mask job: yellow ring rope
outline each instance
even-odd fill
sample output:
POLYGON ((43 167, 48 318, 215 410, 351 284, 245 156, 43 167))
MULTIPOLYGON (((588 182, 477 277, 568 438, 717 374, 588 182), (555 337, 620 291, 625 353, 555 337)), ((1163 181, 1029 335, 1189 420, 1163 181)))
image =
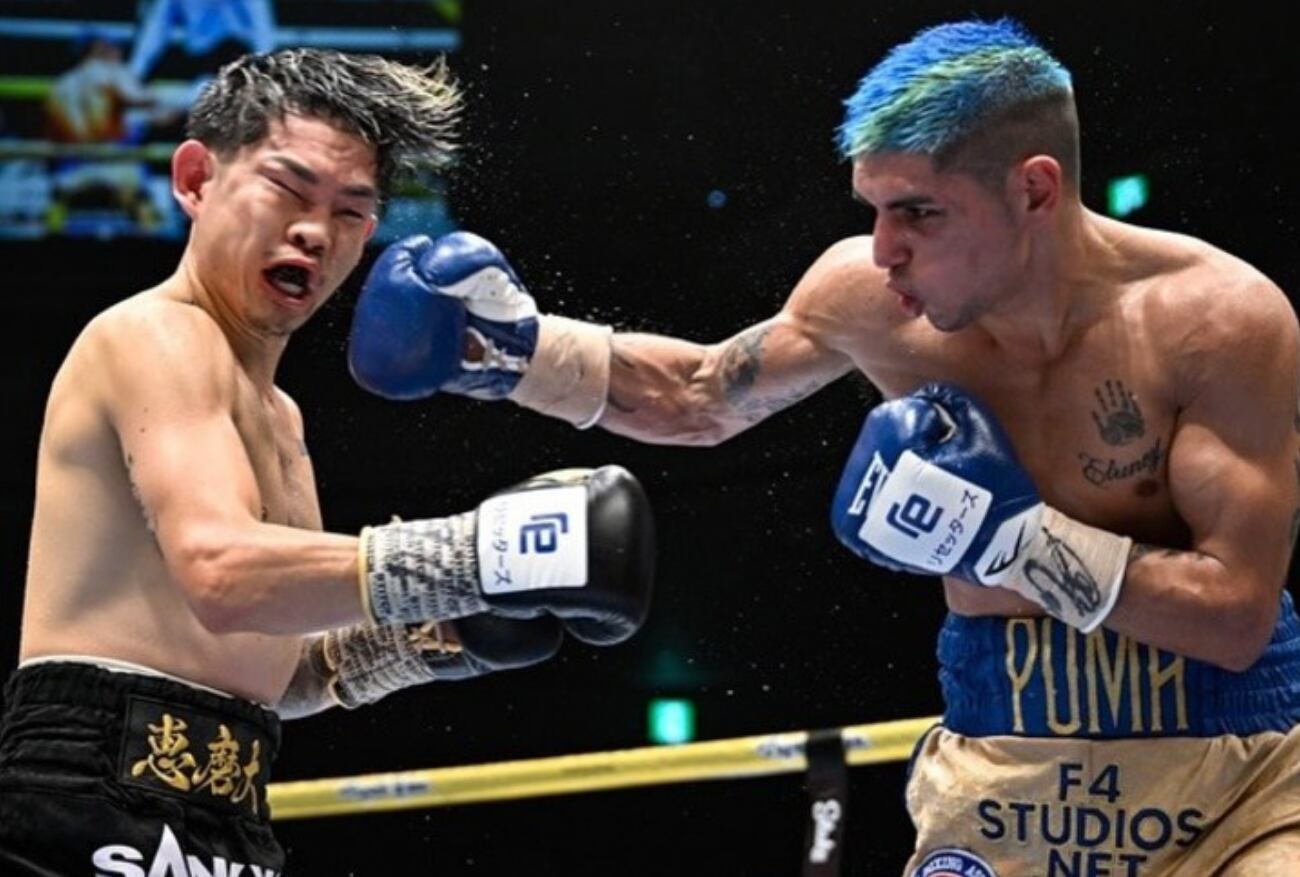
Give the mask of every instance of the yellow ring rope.
MULTIPOLYGON (((268 791, 273 820, 420 808, 691 781, 742 778, 806 770, 804 747, 809 732, 800 731, 707 741, 674 746, 658 746, 462 766, 270 784, 268 791)), ((849 766, 907 760, 918 738, 939 720, 935 716, 844 727, 840 729, 849 766)))

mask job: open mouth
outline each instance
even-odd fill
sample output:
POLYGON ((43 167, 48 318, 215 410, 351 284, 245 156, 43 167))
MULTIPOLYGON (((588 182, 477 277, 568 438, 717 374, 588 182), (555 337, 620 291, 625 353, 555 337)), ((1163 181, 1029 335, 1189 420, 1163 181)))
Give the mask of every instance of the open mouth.
POLYGON ((291 265, 280 265, 263 271, 264 276, 270 284, 283 294, 291 298, 300 299, 307 297, 310 292, 310 272, 301 266, 291 265))
POLYGON ((900 300, 900 305, 907 314, 912 317, 919 317, 924 311, 924 305, 916 298, 906 293, 895 290, 900 300))

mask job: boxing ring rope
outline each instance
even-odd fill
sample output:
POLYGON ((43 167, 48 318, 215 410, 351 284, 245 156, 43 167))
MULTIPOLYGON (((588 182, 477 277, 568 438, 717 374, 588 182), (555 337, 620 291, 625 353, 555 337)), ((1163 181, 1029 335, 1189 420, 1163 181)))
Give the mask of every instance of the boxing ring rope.
MULTIPOLYGON (((810 732, 800 731, 689 743, 390 773, 273 783, 268 788, 272 819, 278 820, 432 807, 704 780, 735 779, 806 770, 805 746, 810 732)), ((853 766, 907 760, 920 736, 938 721, 938 717, 922 717, 838 728, 848 765, 853 766)))

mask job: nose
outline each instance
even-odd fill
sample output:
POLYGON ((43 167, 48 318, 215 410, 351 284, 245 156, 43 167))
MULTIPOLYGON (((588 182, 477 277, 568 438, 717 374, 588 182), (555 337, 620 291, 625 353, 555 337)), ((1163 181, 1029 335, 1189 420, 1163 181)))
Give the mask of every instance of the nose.
POLYGON ((289 228, 288 235, 290 242, 305 253, 314 257, 319 257, 327 251, 329 243, 329 231, 328 218, 312 214, 302 216, 295 220, 289 228))
POLYGON ((905 263, 910 258, 910 251, 904 236, 889 220, 884 211, 876 217, 873 227, 873 259, 877 267, 888 269, 897 267, 905 263))

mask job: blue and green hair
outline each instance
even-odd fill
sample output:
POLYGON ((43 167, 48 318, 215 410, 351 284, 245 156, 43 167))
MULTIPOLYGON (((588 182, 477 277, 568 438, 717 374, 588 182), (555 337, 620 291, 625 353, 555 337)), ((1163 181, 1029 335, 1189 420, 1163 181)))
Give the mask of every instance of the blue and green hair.
MULTIPOLYGON (((1022 122, 1021 135, 1046 125, 1035 137, 1043 147, 1067 148, 1073 143, 1074 155, 1057 156, 1077 180, 1077 129, 1070 73, 1017 22, 1007 17, 993 22, 973 20, 944 24, 921 31, 907 42, 897 46, 859 82, 856 92, 845 101, 846 114, 836 136, 841 154, 849 160, 873 153, 896 152, 928 155, 940 166, 979 141, 1001 122, 1022 122), (1066 128, 1052 131, 1053 114, 1066 128)), ((996 137, 985 147, 1009 147, 1005 137, 996 137)))

